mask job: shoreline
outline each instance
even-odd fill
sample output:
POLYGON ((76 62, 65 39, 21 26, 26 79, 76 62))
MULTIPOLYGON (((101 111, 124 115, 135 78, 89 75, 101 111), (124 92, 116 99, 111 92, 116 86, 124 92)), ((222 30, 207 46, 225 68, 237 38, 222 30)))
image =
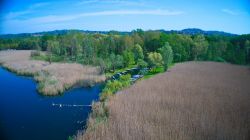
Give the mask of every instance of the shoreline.
POLYGON ((49 63, 44 61, 30 60, 30 55, 31 51, 27 51, 19 50, 21 51, 16 51, 10 50, 12 51, 0 51, 0 66, 4 68, 9 71, 21 76, 25 76, 32 77, 36 81, 37 85, 37 90, 39 94, 49 96, 54 96, 62 94, 67 90, 76 87, 90 87, 97 84, 104 82, 106 78, 104 75, 100 75, 97 67, 88 66, 84 66, 79 64, 73 63, 53 63, 49 64, 49 63), (13 57, 17 57, 14 60, 13 57))
MULTIPOLYGON (((79 85, 79 83, 77 83, 70 87, 65 89, 64 90, 61 95, 60 93, 56 95, 45 95, 42 93, 38 91, 40 90, 36 89, 36 90, 39 95, 44 96, 48 96, 46 97, 52 96, 50 97, 56 96, 60 96, 64 94, 64 92, 66 92, 74 89, 81 88, 91 88, 97 85, 102 85, 106 82, 105 81, 99 82, 93 84, 85 85, 79 85)), ((16 75, 17 76, 19 76, 31 79, 36 83, 36 86, 39 86, 39 81, 36 80, 35 77, 36 74, 26 73, 18 73, 17 71, 10 69, 9 68, 4 66, 1 64, 0 63, 0 68, 1 68, 7 71, 16 75)))

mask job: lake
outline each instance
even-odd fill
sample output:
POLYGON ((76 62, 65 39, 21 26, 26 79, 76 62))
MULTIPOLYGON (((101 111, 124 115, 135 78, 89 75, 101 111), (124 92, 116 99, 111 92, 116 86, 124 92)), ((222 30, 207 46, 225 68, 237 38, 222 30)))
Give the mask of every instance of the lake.
POLYGON ((37 83, 31 78, 16 75, 0 67, 0 139, 3 140, 64 140, 68 139, 68 136, 71 136, 77 133, 77 130, 82 130, 86 123, 88 115, 91 111, 91 106, 82 106, 85 105, 90 105, 94 100, 98 100, 101 89, 101 85, 97 85, 91 88, 78 88, 67 91, 62 96, 48 97, 43 96, 37 93, 36 89, 37 83))

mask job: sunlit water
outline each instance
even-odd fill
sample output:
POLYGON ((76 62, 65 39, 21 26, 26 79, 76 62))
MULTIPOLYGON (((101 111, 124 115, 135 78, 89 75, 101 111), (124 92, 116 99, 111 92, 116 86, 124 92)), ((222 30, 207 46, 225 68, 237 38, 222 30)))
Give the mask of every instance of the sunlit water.
POLYGON ((31 78, 24 77, 16 75, 0 67, 0 139, 7 140, 64 140, 68 138, 68 136, 76 134, 78 130, 83 129, 83 126, 85 126, 87 117, 91 110, 91 107, 89 106, 93 100, 98 100, 101 87, 99 84, 91 88, 81 88, 73 89, 69 91, 65 92, 63 96, 49 97, 45 97, 38 94, 36 90, 37 83, 31 78))

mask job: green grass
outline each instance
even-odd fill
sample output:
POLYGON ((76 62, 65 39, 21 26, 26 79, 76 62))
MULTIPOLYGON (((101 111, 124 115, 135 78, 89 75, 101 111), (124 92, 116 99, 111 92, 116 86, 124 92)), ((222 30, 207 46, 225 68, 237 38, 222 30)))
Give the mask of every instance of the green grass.
POLYGON ((38 60, 47 61, 48 59, 46 55, 41 55, 37 56, 32 56, 31 59, 36 60, 38 60))
MULTIPOLYGON (((150 70, 147 74, 146 73, 142 79, 148 79, 156 75, 157 74, 165 72, 164 69, 164 67, 162 66, 158 67, 154 68, 156 69, 150 70)), ((175 65, 173 62, 169 67, 169 69, 175 65)))
MULTIPOLYGON (((49 61, 49 56, 47 55, 40 55, 38 56, 32 56, 32 59, 35 60, 49 61)), ((51 61, 54 62, 60 62, 64 61, 64 57, 55 55, 52 55, 51 57, 51 61)))
POLYGON ((150 78, 159 73, 163 73, 164 71, 164 67, 160 66, 162 67, 158 67, 149 71, 146 75, 144 75, 143 79, 146 79, 150 78))

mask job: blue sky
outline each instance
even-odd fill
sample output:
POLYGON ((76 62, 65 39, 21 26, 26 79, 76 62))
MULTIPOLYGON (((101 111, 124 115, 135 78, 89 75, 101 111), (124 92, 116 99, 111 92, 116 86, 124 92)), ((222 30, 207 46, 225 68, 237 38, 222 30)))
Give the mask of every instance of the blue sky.
POLYGON ((250 0, 53 0, 6 0, 1 3, 1 11, 0 34, 15 33, 25 33, 54 30, 67 29, 98 30, 105 31, 109 30, 128 31, 139 28, 146 30, 153 29, 178 30, 186 28, 200 28, 204 30, 216 30, 239 34, 243 34, 250 33, 250 0))

